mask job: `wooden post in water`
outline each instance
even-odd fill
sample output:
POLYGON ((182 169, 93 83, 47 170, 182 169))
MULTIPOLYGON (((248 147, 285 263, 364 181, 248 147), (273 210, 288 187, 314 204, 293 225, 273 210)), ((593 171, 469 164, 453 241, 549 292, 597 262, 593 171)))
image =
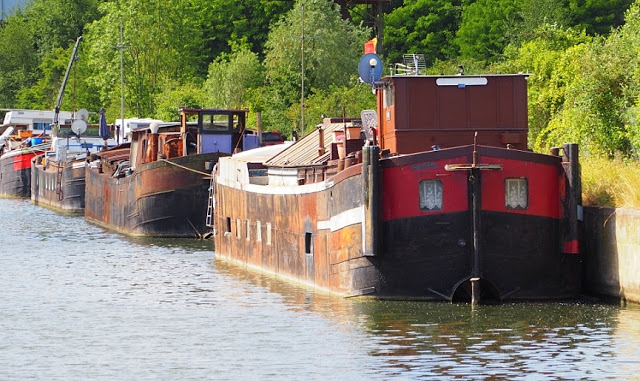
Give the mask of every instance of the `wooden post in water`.
POLYGON ((364 256, 374 256, 378 255, 380 235, 380 191, 381 187, 380 180, 380 165, 379 161, 380 155, 380 148, 377 146, 370 146, 364 145, 362 152, 362 172, 363 180, 364 220, 362 225, 363 253, 364 256))

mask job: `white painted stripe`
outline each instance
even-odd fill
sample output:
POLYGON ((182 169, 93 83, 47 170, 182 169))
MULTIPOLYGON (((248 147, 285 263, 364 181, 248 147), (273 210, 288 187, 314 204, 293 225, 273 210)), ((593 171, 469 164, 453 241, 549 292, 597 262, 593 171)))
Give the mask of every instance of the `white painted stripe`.
POLYGON ((457 86, 462 85, 466 86, 479 85, 487 85, 487 77, 465 77, 461 76, 459 77, 451 77, 437 78, 435 83, 439 86, 457 86))
POLYGON ((232 188, 260 194, 281 195, 296 195, 314 193, 328 189, 334 186, 333 180, 327 180, 320 182, 301 185, 292 185, 288 186, 274 185, 249 184, 228 179, 227 177, 222 176, 218 176, 216 180, 218 184, 232 188))
POLYGON ((362 223, 364 214, 362 205, 361 206, 342 212, 337 215, 330 218, 330 220, 320 221, 317 222, 317 230, 323 230, 330 229, 331 232, 336 231, 348 226, 355 224, 362 223))

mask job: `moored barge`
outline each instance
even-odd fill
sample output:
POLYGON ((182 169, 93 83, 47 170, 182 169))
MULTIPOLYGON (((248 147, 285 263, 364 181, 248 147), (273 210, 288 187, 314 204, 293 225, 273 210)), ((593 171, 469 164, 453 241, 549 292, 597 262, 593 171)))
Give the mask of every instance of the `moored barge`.
POLYGON ((229 155, 236 149, 257 147, 258 137, 251 139, 244 135, 246 110, 196 109, 182 109, 180 113, 181 122, 157 124, 132 130, 130 142, 95 154, 86 172, 85 217, 89 221, 131 236, 168 237, 198 237, 207 232, 206 215, 211 176, 210 167, 215 164, 220 156, 229 155), (189 122, 191 116, 198 121, 189 122))
POLYGON ((32 110, 12 110, 5 115, 4 122, 0 127, 0 197, 30 197, 31 171, 31 159, 50 148, 50 136, 44 134, 50 127, 50 119, 46 121, 47 112, 32 110))
POLYGON ((359 125, 357 120, 326 120, 317 129, 291 146, 260 149, 221 159, 215 172, 215 256, 341 295, 363 295, 475 302, 576 297, 580 289, 579 227, 581 196, 577 145, 569 143, 547 155, 527 151, 527 75, 431 76, 393 74, 375 82, 378 112, 364 111, 359 125))
POLYGON ((116 141, 110 137, 106 139, 99 136, 99 128, 95 126, 88 126, 85 131, 79 134, 71 130, 70 126, 60 126, 51 143, 51 149, 31 159, 31 199, 34 204, 44 206, 59 211, 69 213, 84 213, 85 203, 85 169, 92 154, 116 145, 116 141))

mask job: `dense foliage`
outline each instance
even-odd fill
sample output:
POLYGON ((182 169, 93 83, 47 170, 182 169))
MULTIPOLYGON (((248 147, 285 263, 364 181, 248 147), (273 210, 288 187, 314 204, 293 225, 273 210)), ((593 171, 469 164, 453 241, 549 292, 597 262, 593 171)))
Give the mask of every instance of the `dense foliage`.
MULTIPOLYGON (((120 117, 120 52, 123 58, 126 117, 152 117, 176 121, 178 107, 249 108, 252 124, 260 110, 264 127, 289 133, 311 129, 323 114, 331 116, 357 115, 360 109, 376 107, 370 87, 357 82, 357 64, 364 42, 373 37, 361 5, 353 9, 355 22, 344 20, 340 9, 330 0, 300 0, 296 1, 248 0, 237 2, 227 0, 31 0, 24 9, 0 23, 0 108, 52 109, 76 38, 84 37, 64 98, 62 109, 86 108, 93 111, 105 106, 109 121, 120 117), (119 41, 122 27, 124 40, 119 41)), ((430 73, 456 73, 460 63, 468 74, 484 72, 529 72, 529 102, 530 148, 540 151, 567 141, 577 141, 584 153, 603 154, 610 157, 637 158, 640 148, 640 0, 395 0, 388 3, 384 13, 383 60, 387 65, 401 60, 404 53, 424 53, 430 73)))

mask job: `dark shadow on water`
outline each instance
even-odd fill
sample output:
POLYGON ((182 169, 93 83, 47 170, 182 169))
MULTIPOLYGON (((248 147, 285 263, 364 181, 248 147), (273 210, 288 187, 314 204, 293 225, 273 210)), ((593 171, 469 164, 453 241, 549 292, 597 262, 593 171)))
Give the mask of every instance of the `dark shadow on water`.
POLYGON ((213 241, 193 238, 167 238, 145 237, 132 237, 121 234, 120 235, 123 239, 132 244, 144 246, 170 248, 180 247, 185 249, 203 251, 207 250, 211 251, 211 255, 213 259, 213 241))

